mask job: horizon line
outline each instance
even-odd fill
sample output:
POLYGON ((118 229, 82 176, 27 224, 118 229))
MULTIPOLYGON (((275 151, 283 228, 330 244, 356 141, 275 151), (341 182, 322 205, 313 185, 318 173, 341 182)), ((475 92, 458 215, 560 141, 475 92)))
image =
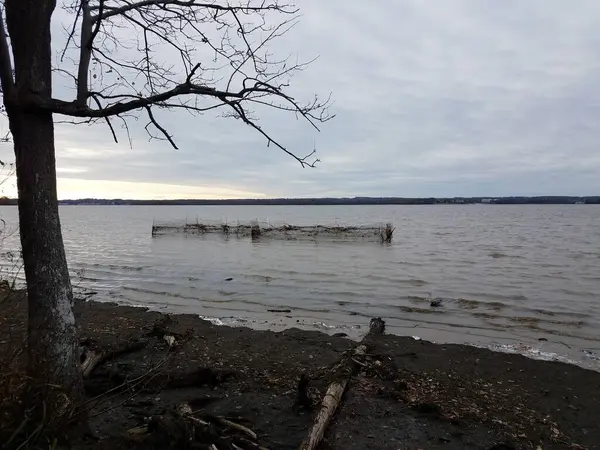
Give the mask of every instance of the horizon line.
MULTIPOLYGON (((304 202, 311 201, 409 201, 427 200, 429 201, 450 200, 479 200, 488 199, 492 201, 496 200, 519 199, 563 199, 567 200, 586 199, 600 200, 600 195, 516 195, 500 196, 478 195, 476 196, 448 196, 444 197, 428 196, 413 197, 393 196, 360 196, 326 197, 262 197, 254 198, 250 197, 242 198, 176 198, 160 199, 156 198, 152 199, 128 198, 118 197, 110 198, 88 197, 59 199, 59 203, 72 202, 146 202, 162 203, 169 202, 204 202, 208 203, 217 202, 225 202, 229 203, 238 202, 253 202, 258 203, 282 201, 289 202, 300 201, 304 202)), ((18 197, 0 197, 0 204, 9 202, 13 203, 18 201, 18 197)))

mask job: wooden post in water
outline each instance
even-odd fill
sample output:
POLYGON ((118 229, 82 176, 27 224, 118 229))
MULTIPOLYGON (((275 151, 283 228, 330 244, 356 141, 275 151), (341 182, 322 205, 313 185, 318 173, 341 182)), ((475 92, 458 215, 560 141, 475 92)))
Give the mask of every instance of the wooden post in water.
POLYGON ((380 233, 381 235, 381 239, 382 243, 391 243, 393 235, 393 233, 395 229, 392 225, 391 223, 387 223, 384 229, 382 229, 380 233))
POLYGON ((252 224, 251 231, 251 238, 252 240, 259 239, 262 233, 261 234, 261 230, 257 220, 252 224))

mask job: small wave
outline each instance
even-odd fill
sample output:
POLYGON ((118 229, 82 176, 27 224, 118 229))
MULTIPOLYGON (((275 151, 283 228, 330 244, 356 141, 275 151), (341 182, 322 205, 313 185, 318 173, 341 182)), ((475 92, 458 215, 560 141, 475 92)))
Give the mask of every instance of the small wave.
POLYGON ((522 309, 526 310, 540 314, 547 316, 555 316, 557 312, 542 309, 530 308, 524 308, 522 309))
POLYGON ((424 267, 429 265, 426 263, 422 263, 410 261, 394 261, 396 262, 391 262, 392 265, 404 266, 415 267, 424 267))
MULTIPOLYGON (((364 298, 364 294, 359 292, 349 291, 334 291, 336 296, 344 297, 349 299, 354 298, 364 298)), ((317 289, 316 288, 310 290, 311 294, 325 294, 327 295, 331 293, 331 290, 325 290, 317 289)))
POLYGON ((514 322, 521 323, 538 323, 542 322, 542 318, 532 317, 508 317, 507 319, 514 322))
POLYGON ((593 298, 597 295, 596 293, 582 290, 576 290, 564 288, 559 290, 561 291, 559 292, 565 293, 564 294, 583 297, 593 298))
POLYGON ((475 317, 476 317, 484 319, 510 319, 510 317, 502 316, 497 314, 493 314, 488 312, 475 312, 471 314, 475 317))
POLYGON ((482 302, 475 300, 466 299, 462 298, 458 298, 460 299, 457 299, 457 304, 464 309, 466 309, 470 310, 479 308, 482 304, 482 302))
POLYGON ((136 271, 141 271, 147 268, 151 268, 151 266, 131 266, 127 265, 107 264, 93 263, 91 264, 86 264, 83 268, 87 266, 97 268, 103 268, 113 270, 136 271))
POLYGON ((187 296, 183 294, 174 292, 158 291, 150 290, 150 289, 134 287, 130 286, 123 286, 122 289, 126 291, 130 291, 138 293, 149 294, 159 296, 163 296, 167 297, 178 298, 188 300, 198 300, 198 298, 191 296, 187 296))
POLYGON ((248 320, 240 317, 224 317, 222 318, 198 315, 199 318, 206 321, 218 326, 234 326, 244 324, 248 322, 248 320))
POLYGON ((594 352, 587 349, 584 349, 582 350, 584 357, 597 361, 600 361, 600 356, 599 356, 594 352))
POLYGON ((214 317, 210 317, 199 315, 199 317, 203 320, 207 321, 213 324, 214 325, 220 326, 225 325, 223 321, 221 319, 214 317))
POLYGON ((487 255, 490 257, 496 259, 503 258, 522 259, 523 259, 523 257, 519 255, 510 255, 505 253, 499 252, 492 252, 487 255))
POLYGON ((285 276, 289 276, 293 277, 297 275, 302 275, 318 277, 336 277, 339 275, 334 272, 307 272, 309 273, 304 272, 300 272, 295 270, 283 269, 273 268, 271 272, 285 276))
POLYGON ((580 327, 586 325, 586 322, 582 321, 577 321, 557 320, 545 320, 544 323, 547 323, 555 325, 569 326, 580 327))
POLYGON ((562 355, 552 352, 544 351, 539 348, 533 347, 529 345, 520 343, 518 344, 502 344, 495 343, 484 345, 476 344, 469 344, 475 347, 482 348, 486 348, 498 352, 514 354, 519 354, 533 359, 547 361, 558 361, 576 365, 577 361, 562 355))
MULTIPOLYGON (((471 310, 480 308, 484 308, 489 310, 498 311, 502 310, 509 307, 509 305, 505 303, 496 301, 491 301, 478 300, 463 298, 459 298, 455 301, 462 309, 471 310)), ((507 297, 507 298, 520 300, 520 296, 507 297)))
MULTIPOLYGON (((533 308, 521 307, 517 310, 528 312, 531 312, 539 314, 550 317, 560 316, 567 317, 584 319, 588 319, 593 316, 589 314, 577 312, 573 312, 556 310, 553 311, 539 308, 533 308)), ((554 323, 551 319, 543 319, 551 323, 554 323)), ((576 321, 568 321, 567 323, 573 323, 576 321)), ((562 323, 559 320, 558 323, 562 323)))
POLYGON ((577 260, 594 258, 599 257, 600 257, 597 253, 587 252, 580 252, 578 253, 572 253, 566 256, 568 257, 568 258, 577 260))
POLYGON ((368 274, 365 278, 375 281, 379 281, 390 282, 401 285, 406 285, 420 287, 429 284, 424 280, 416 278, 396 278, 393 276, 385 276, 372 274, 368 274))
POLYGON ((75 278, 82 281, 87 281, 95 283, 100 281, 100 279, 91 277, 84 276, 80 276, 76 275, 75 278))
POLYGON ((237 294, 237 292, 233 291, 227 291, 221 290, 217 291, 219 295, 221 295, 227 297, 232 296, 237 294))
POLYGON ((428 314, 440 314, 444 312, 439 308, 422 308, 406 306, 402 305, 397 305, 399 306, 395 306, 395 308, 405 312, 411 313, 428 314))
POLYGON ((580 318, 585 319, 593 317, 592 315, 585 313, 579 312, 565 311, 561 310, 559 311, 557 310, 555 314, 548 314, 551 315, 557 315, 576 318, 580 318))
POLYGON ((273 277, 271 276, 259 275, 255 274, 251 274, 249 275, 243 275, 244 278, 252 279, 257 280, 263 282, 269 283, 269 282, 273 281, 273 277))
POLYGON ((359 325, 337 324, 330 324, 320 321, 316 321, 312 323, 313 327, 326 330, 339 329, 356 330, 361 328, 361 326, 359 325))

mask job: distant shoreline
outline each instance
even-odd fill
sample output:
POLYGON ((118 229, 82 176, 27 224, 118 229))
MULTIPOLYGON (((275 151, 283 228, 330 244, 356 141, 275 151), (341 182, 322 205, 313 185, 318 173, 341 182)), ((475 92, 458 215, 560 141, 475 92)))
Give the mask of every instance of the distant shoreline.
MULTIPOLYGON (((461 205, 468 204, 572 204, 600 204, 600 196, 537 196, 533 197, 519 196, 511 197, 463 197, 441 198, 369 197, 335 198, 284 198, 262 199, 181 199, 159 200, 111 199, 89 199, 60 200, 61 205, 167 205, 192 206, 225 205, 271 205, 275 206, 290 205, 298 206, 307 205, 420 205, 455 204, 461 205)), ((17 205, 17 199, 10 198, 0 198, 0 205, 17 205)))

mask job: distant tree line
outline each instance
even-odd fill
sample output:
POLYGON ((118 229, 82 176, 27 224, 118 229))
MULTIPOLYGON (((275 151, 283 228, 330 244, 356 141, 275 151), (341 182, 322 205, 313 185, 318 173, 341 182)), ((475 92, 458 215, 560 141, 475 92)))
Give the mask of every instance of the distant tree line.
POLYGON ((17 205, 17 199, 13 198, 4 197, 0 197, 0 205, 17 205))
MULTIPOLYGON (((149 200, 114 199, 97 199, 91 198, 59 201, 63 205, 378 205, 422 205, 445 204, 474 204, 478 203, 499 204, 575 204, 579 203, 592 204, 600 204, 600 196, 575 197, 571 196, 548 196, 522 197, 497 197, 493 198, 479 197, 433 198, 373 197, 333 198, 285 198, 263 199, 223 199, 219 200, 197 199, 149 200)), ((0 205, 17 205, 17 198, 0 197, 0 205)))
MULTIPOLYGON (((478 203, 497 204, 575 204, 579 203, 592 204, 600 204, 600 196, 575 197, 571 196, 538 196, 534 197, 514 196, 512 197, 489 197, 421 198, 386 197, 321 198, 285 198, 263 199, 224 199, 218 200, 196 199, 152 200, 109 199, 96 199, 90 198, 86 199, 66 200, 60 201, 61 205, 378 205, 422 205, 445 204, 474 204, 478 203)), ((0 205, 16 205, 18 200, 2 196, 0 200, 0 205)))

